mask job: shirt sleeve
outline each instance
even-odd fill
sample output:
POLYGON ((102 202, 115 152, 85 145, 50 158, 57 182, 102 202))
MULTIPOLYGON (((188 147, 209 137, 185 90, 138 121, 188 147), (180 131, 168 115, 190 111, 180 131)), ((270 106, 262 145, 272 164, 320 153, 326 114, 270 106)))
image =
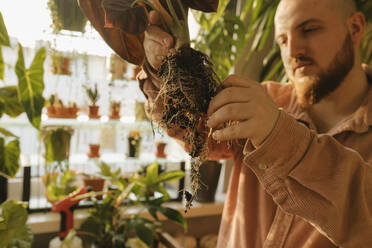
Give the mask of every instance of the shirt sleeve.
POLYGON ((273 198, 276 203, 286 212, 297 215, 308 221, 337 245, 341 247, 372 247, 372 166, 365 161, 357 152, 344 146, 331 136, 325 135, 318 135, 283 111, 281 111, 277 124, 271 134, 262 145, 255 149, 244 148, 244 163, 252 169, 265 189, 273 198))

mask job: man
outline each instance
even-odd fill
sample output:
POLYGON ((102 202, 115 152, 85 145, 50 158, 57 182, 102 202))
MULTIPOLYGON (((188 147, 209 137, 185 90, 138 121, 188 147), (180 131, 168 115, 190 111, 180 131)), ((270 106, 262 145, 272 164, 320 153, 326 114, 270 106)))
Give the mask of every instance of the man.
MULTIPOLYGON (((235 164, 222 217, 217 247, 257 248, 262 247, 320 248, 337 247, 372 247, 372 153, 370 149, 372 142, 372 90, 361 64, 359 45, 366 27, 364 15, 356 11, 352 0, 281 0, 275 18, 275 34, 290 83, 285 85, 269 82, 261 84, 232 75, 223 82, 226 87, 209 104, 207 127, 214 129, 229 120, 237 120, 238 124, 213 132, 213 138, 216 142, 211 142, 211 155, 212 159, 234 158, 235 164), (230 151, 222 141, 237 140, 236 144, 230 151)), ((163 58, 172 50, 173 39, 156 25, 152 25, 146 30, 144 45, 148 62, 155 72, 163 58)), ((150 70, 139 78, 150 107, 155 107, 154 119, 158 119, 162 108, 153 103, 161 83, 150 70)), ((157 24, 157 17, 153 12, 150 17, 151 24, 157 24)), ((172 136, 180 137, 179 130, 168 130, 172 136)))

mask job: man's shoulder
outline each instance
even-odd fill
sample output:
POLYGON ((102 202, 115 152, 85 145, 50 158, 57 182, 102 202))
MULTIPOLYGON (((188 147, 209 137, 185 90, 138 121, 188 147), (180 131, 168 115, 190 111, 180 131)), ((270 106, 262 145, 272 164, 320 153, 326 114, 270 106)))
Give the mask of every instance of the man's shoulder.
POLYGON ((272 81, 266 81, 262 83, 262 84, 265 89, 272 98, 276 104, 280 107, 286 108, 290 103, 292 99, 294 93, 294 89, 292 84, 288 83, 280 83, 272 81))

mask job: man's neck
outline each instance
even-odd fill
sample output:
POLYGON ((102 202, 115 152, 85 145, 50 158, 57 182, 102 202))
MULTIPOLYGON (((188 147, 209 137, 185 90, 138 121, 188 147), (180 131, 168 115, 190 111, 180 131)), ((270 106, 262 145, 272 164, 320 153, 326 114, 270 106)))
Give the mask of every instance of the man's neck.
POLYGON ((357 110, 362 103, 368 91, 369 86, 365 72, 362 70, 361 66, 355 66, 336 90, 316 104, 307 110, 308 113, 314 122, 319 133, 325 133, 357 110))

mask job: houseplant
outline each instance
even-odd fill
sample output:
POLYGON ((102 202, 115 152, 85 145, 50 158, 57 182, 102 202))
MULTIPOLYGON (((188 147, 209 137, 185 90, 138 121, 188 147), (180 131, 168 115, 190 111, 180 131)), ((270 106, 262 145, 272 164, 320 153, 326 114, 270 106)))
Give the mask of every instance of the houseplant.
POLYGON ((48 117, 53 118, 70 118, 75 119, 77 116, 78 108, 76 104, 76 102, 69 102, 68 106, 65 106, 62 100, 57 97, 59 96, 55 93, 56 94, 51 94, 49 98, 47 100, 45 105, 47 109, 47 113, 48 117))
POLYGON ((51 49, 51 51, 50 55, 52 64, 51 63, 52 69, 52 73, 56 75, 71 75, 70 66, 71 58, 67 56, 66 56, 61 52, 54 49, 51 49))
MULTIPOLYGON (((105 182, 105 180, 102 176, 98 175, 90 174, 86 173, 82 173, 83 181, 85 187, 89 187, 95 192, 99 192, 103 191, 105 182)), ((102 199, 102 196, 98 194, 97 199, 102 199)))
POLYGON ((128 157, 133 157, 137 158, 139 157, 141 142, 141 138, 140 131, 136 130, 131 130, 128 137, 128 157))
POLYGON ((82 12, 76 0, 48 0, 48 6, 51 12, 51 16, 53 24, 52 26, 55 32, 58 32, 62 30, 67 30, 80 32, 84 32, 87 21, 86 17, 82 12))
POLYGON ((94 86, 94 88, 88 87, 90 86, 84 86, 85 88, 86 93, 88 97, 91 102, 91 105, 89 105, 89 118, 91 118, 95 119, 100 117, 98 114, 99 110, 99 106, 96 105, 97 101, 98 101, 100 96, 98 91, 98 87, 96 83, 94 86))
POLYGON ((100 144, 89 144, 89 153, 87 154, 89 158, 99 158, 100 156, 100 151, 99 153, 100 148, 100 144))
POLYGON ((111 102, 110 100, 110 119, 115 120, 120 119, 120 115, 121 103, 120 101, 116 101, 112 100, 111 102))
POLYGON ((181 213, 173 209, 163 206, 170 198, 162 184, 174 180, 178 180, 184 176, 183 171, 172 171, 159 173, 159 166, 156 162, 148 166, 143 174, 135 173, 129 179, 125 179, 120 176, 121 170, 112 171, 109 165, 102 163, 100 165, 102 175, 106 177, 112 184, 116 186, 117 190, 107 191, 102 201, 95 201, 89 217, 84 220, 78 233, 80 233, 88 244, 95 244, 96 247, 103 247, 107 248, 116 247, 128 247, 132 243, 140 243, 144 247, 155 247, 159 239, 159 229, 161 229, 161 223, 158 218, 157 211, 161 213, 168 219, 182 225, 186 230, 187 224, 181 213), (126 214, 129 206, 135 206, 139 207, 139 212, 131 215, 126 214), (150 220, 140 215, 146 211, 152 216, 154 220, 150 220), (159 193, 160 196, 156 197, 151 196, 151 192, 159 193))
POLYGON ((110 65, 111 81, 116 80, 122 80, 126 78, 124 76, 127 71, 128 65, 128 63, 120 58, 119 56, 115 54, 111 54, 110 59, 110 65))
MULTIPOLYGON (((44 47, 39 49, 36 53, 30 67, 26 69, 24 58, 22 45, 18 43, 18 58, 14 69, 18 79, 18 85, 14 86, 5 86, 0 88, 0 117, 5 114, 13 118, 18 116, 22 113, 26 112, 29 122, 37 129, 39 129, 41 120, 41 113, 44 102, 43 94, 44 86, 43 76, 44 72, 43 67, 46 55, 46 51, 44 47)), ((0 247, 30 247, 33 239, 33 235, 28 225, 26 225, 27 217, 26 205, 14 201, 6 201, 0 205, 0 247)), ((19 138, 5 129, 0 128, 0 175, 7 178, 15 176, 19 169, 20 147, 19 138)), ((5 63, 2 54, 2 46, 10 46, 9 36, 3 20, 2 14, 0 11, 0 79, 4 79, 4 67, 5 63)))

